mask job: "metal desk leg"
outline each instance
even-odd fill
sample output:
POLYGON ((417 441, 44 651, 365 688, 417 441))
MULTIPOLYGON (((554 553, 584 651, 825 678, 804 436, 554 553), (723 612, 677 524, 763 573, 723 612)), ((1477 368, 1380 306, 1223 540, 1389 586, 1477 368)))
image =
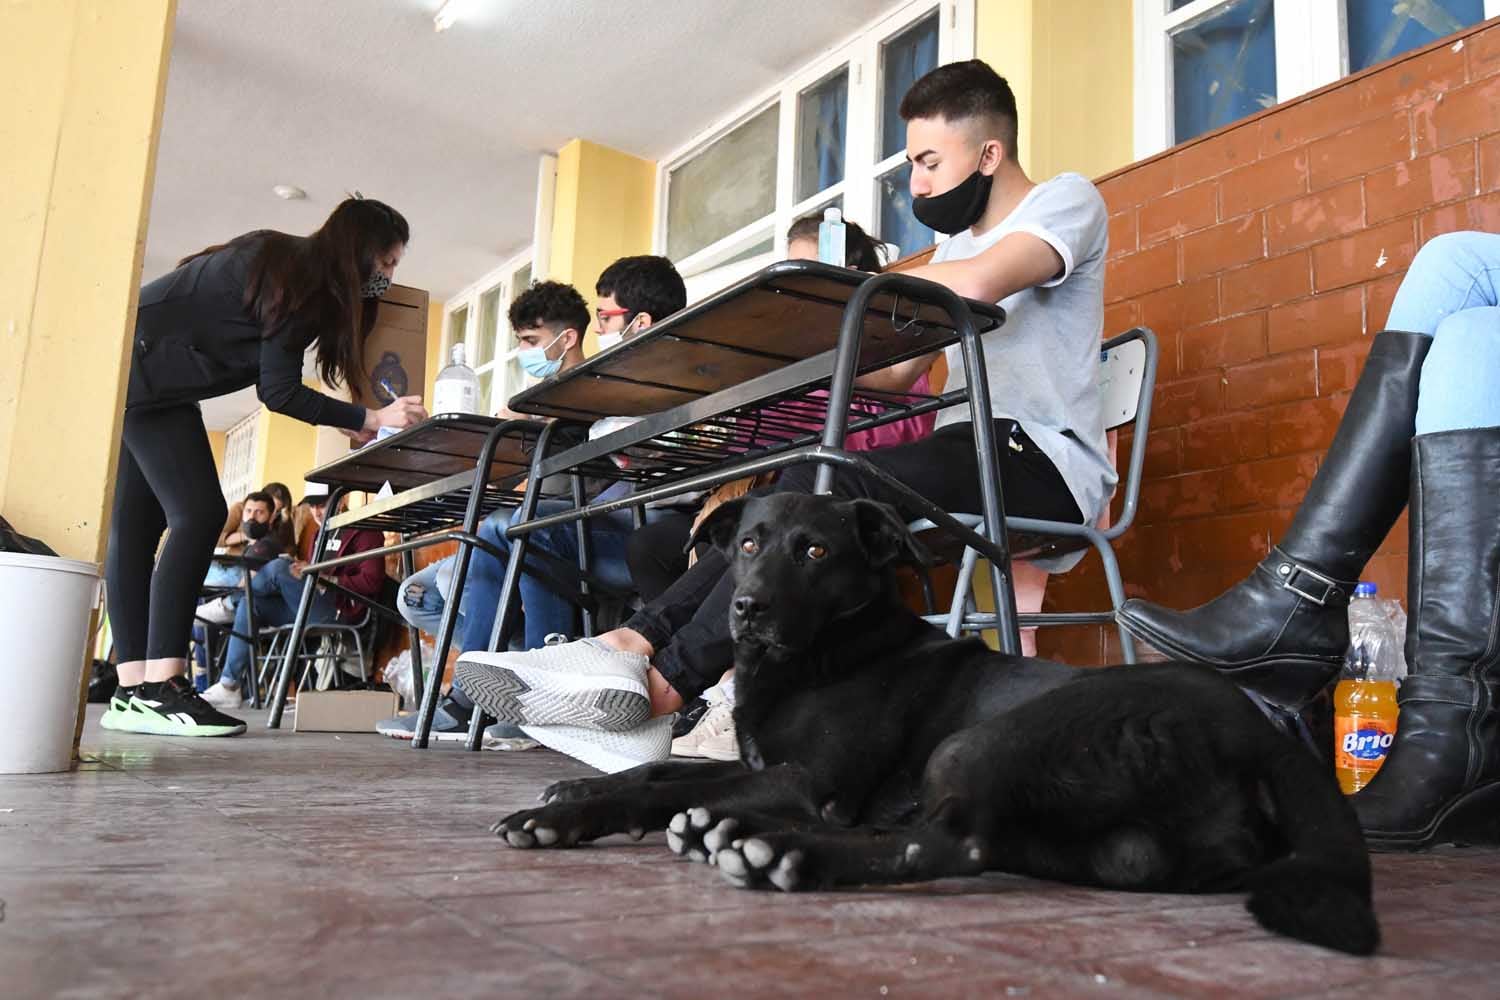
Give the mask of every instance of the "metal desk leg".
MULTIPOLYGON (((576 539, 578 550, 577 561, 580 572, 579 592, 586 597, 591 593, 587 579, 591 566, 591 555, 590 522, 588 518, 579 518, 575 523, 576 539)), ((585 502, 582 477, 575 475, 571 477, 572 495, 575 509, 582 508, 585 502)), ((580 606, 580 613, 583 636, 591 638, 594 634, 594 616, 587 606, 580 606)))
MULTIPOLYGON (((453 599, 445 601, 437 642, 432 683, 426 686, 420 701, 417 722, 412 743, 413 749, 423 749, 427 747, 431 723, 441 690, 441 681, 456 624, 471 555, 471 546, 460 540, 453 582, 453 599)), ((509 423, 501 423, 490 430, 478 455, 474 481, 471 488, 463 523, 464 531, 472 535, 478 530, 482 501, 487 489, 494 452, 509 423)))
MULTIPOLYGON (((275 690, 267 722, 267 728, 279 730, 291 679, 292 668, 304 634, 317 582, 315 574, 305 574, 304 588, 288 641, 288 647, 281 666, 274 678, 275 690)), ((323 559, 334 533, 327 527, 330 516, 336 513, 340 502, 348 491, 343 487, 335 487, 329 495, 325 509, 328 513, 319 531, 312 561, 317 562, 323 559)))
MULTIPOLYGON (((413 677, 414 701, 420 703, 422 698, 424 678, 420 644, 420 630, 413 625, 408 624, 408 634, 410 645, 413 677)), ((414 562, 412 550, 404 550, 401 555, 402 567, 405 579, 409 579, 414 573, 414 562)), ((402 541, 407 541, 406 537, 402 535, 402 541)))
MULTIPOLYGON (((510 554, 502 584, 497 611, 488 646, 490 652, 498 651, 502 642, 508 643, 512 630, 512 624, 519 601, 519 580, 529 544, 529 534, 521 534, 511 539, 510 554)), ((556 422, 550 422, 540 433, 533 456, 531 468, 522 502, 516 515, 517 521, 524 522, 534 518, 543 480, 538 470, 549 449, 556 422)), ((476 751, 481 749, 485 714, 477 704, 470 720, 465 749, 476 751)))
POLYGON ((256 629, 252 580, 252 571, 247 565, 244 569, 244 597, 247 613, 247 633, 251 638, 249 645, 251 656, 248 680, 250 699, 250 707, 256 709, 263 707, 263 701, 255 662, 258 643, 255 638, 257 634, 256 629))

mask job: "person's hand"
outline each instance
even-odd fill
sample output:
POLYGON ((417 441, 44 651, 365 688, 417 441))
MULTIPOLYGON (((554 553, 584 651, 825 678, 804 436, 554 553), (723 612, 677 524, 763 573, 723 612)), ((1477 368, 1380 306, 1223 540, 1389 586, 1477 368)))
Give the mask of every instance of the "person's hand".
POLYGON ((244 536, 239 532, 235 531, 226 536, 223 543, 228 546, 243 544, 246 540, 244 536))
POLYGON ((428 415, 421 402, 421 396, 404 396, 377 410, 367 410, 365 423, 360 433, 369 432, 372 436, 382 427, 392 427, 399 430, 412 426, 426 419, 428 415))
POLYGON ((350 439, 356 446, 362 446, 372 441, 375 437, 375 432, 362 429, 357 431, 344 428, 338 428, 339 432, 350 439))
POLYGON ((291 563, 289 570, 294 579, 301 579, 307 565, 305 561, 294 559, 291 563))

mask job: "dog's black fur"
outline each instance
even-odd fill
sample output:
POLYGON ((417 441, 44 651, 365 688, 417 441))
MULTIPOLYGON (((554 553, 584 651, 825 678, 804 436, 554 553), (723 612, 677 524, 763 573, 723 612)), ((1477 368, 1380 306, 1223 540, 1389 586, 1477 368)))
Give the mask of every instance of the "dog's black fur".
POLYGON ((543 807, 512 814, 493 827, 514 847, 567 846, 611 834, 663 829, 676 852, 712 862, 737 886, 794 889, 912 881, 997 870, 1114 889, 1187 893, 1248 890, 1251 913, 1270 930, 1338 950, 1368 955, 1378 944, 1366 848, 1354 814, 1328 772, 1305 747, 1274 727, 1238 688, 1212 671, 1179 663, 1090 670, 993 652, 978 640, 953 641, 909 612, 898 595, 893 568, 924 556, 891 509, 870 501, 781 494, 726 503, 701 529, 730 557, 737 584, 731 614, 737 668, 735 716, 743 763, 654 763, 613 776, 556 783, 543 793, 543 807))

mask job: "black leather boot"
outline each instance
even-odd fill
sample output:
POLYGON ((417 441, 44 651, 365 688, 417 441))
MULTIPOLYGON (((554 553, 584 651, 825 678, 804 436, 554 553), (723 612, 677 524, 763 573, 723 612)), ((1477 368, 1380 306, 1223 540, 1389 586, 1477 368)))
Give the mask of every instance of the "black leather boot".
POLYGON ((1500 596, 1500 428, 1433 433, 1415 438, 1411 492, 1409 593, 1410 611, 1406 643, 1408 674, 1397 695, 1400 708, 1395 739, 1382 769, 1352 801, 1371 848, 1415 850, 1443 841, 1494 843, 1500 840, 1500 596))
POLYGON ((1348 641, 1347 608, 1357 577, 1407 504, 1410 457, 1421 366, 1432 339, 1424 335, 1387 330, 1376 337, 1336 435, 1288 531, 1251 576, 1209 603, 1182 613, 1138 599, 1125 602, 1117 618, 1129 632, 1172 657, 1213 666, 1238 683, 1283 706, 1297 709, 1316 696, 1341 668, 1348 641))

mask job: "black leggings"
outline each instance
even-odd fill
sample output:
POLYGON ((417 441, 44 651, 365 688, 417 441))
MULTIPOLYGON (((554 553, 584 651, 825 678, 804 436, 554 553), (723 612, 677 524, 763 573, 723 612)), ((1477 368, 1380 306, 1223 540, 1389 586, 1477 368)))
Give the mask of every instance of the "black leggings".
POLYGON ((198 596, 227 513, 205 427, 197 406, 185 404, 157 409, 128 408, 125 413, 105 574, 112 630, 118 662, 185 657, 198 596), (155 558, 163 530, 169 531, 159 559, 155 558))
MULTIPOLYGON (((724 555, 711 550, 655 600, 650 601, 624 625, 645 637, 657 650, 652 664, 685 700, 714 684, 733 661, 728 612, 734 586, 724 555)), ((982 509, 972 425, 966 423, 949 426, 920 441, 865 453, 869 462, 949 512, 978 512, 982 509)), ((1083 516, 1055 465, 1021 432, 1012 440, 1013 421, 995 421, 1001 483, 1007 515, 1082 522, 1083 516)), ((881 483, 835 467, 832 492, 836 497, 876 499, 893 505, 908 522, 919 515, 905 508, 902 496, 881 483)), ((806 464, 789 467, 774 485, 754 492, 758 495, 777 492, 812 492, 818 465, 806 464)))

